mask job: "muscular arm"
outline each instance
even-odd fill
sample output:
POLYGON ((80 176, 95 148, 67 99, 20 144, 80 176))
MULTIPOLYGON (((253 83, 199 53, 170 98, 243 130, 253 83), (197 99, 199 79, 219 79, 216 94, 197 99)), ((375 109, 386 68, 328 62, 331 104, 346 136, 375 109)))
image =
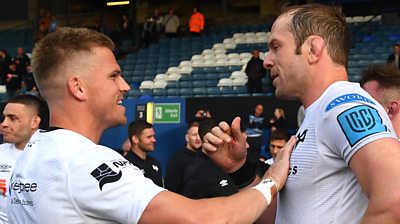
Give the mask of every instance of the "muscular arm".
POLYGON ((395 139, 385 138, 370 143, 366 145, 357 152, 350 161, 350 167, 355 174, 365 193, 369 199, 369 204, 363 218, 362 223, 380 223, 391 224, 400 223, 400 160, 400 142, 395 139))
MULTIPOLYGON (((253 223, 262 213, 267 207, 267 198, 260 191, 253 188, 247 188, 231 196, 197 200, 188 199, 179 195, 168 191, 164 191, 156 195, 147 206, 138 223, 144 224, 151 223, 190 223, 236 223, 240 224, 247 223, 253 223)), ((287 179, 287 175, 289 167, 289 159, 296 141, 295 137, 292 137, 282 150, 279 153, 274 163, 267 172, 263 178, 274 180, 276 188, 275 191, 271 190, 271 195, 274 196, 283 186, 287 179)), ((261 184, 262 187, 267 186, 261 184)))
POLYGON ((193 200, 168 191, 164 191, 155 196, 145 210, 139 221, 140 224, 155 223, 171 223, 175 224, 206 223, 214 223, 218 224, 223 223, 236 223, 240 224, 247 223, 253 223, 262 213, 266 209, 267 205, 266 201, 262 194, 258 191, 250 188, 228 197, 221 197, 209 199, 193 200))

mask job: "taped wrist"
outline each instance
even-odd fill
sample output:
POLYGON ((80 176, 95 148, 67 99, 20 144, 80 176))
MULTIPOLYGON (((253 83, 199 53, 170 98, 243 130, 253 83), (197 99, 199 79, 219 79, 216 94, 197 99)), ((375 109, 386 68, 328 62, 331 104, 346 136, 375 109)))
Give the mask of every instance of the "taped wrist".
POLYGON ((256 177, 257 173, 257 166, 250 163, 246 161, 244 165, 241 168, 234 172, 229 174, 232 180, 238 188, 242 188, 245 187, 253 182, 256 177))
POLYGON ((253 187, 253 189, 255 189, 262 193, 265 198, 267 202, 268 207, 269 206, 274 196, 277 194, 278 190, 276 183, 273 180, 269 179, 265 179, 260 182, 260 183, 253 187))

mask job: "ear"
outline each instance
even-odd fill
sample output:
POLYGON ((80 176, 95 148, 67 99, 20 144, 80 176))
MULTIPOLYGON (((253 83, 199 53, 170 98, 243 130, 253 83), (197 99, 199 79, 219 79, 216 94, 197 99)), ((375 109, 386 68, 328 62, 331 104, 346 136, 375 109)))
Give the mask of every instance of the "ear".
POLYGON ((31 127, 32 130, 38 129, 41 121, 41 118, 39 116, 35 116, 32 120, 31 127))
POLYGON ((185 134, 185 138, 186 142, 189 142, 189 138, 188 134, 185 134))
POLYGON ((309 43, 308 60, 309 64, 314 64, 319 61, 325 48, 325 41, 320 37, 316 36, 312 36, 310 37, 309 38, 309 43))
POLYGON ((139 140, 137 136, 135 135, 132 136, 132 141, 135 145, 138 144, 139 140))
POLYGON ((86 88, 85 88, 83 80, 77 76, 69 76, 67 84, 69 92, 76 98, 79 100, 83 101, 86 100, 86 88))
POLYGON ((391 120, 392 118, 397 116, 399 112, 400 108, 399 102, 395 101, 393 101, 389 103, 387 107, 388 107, 388 115, 391 120))

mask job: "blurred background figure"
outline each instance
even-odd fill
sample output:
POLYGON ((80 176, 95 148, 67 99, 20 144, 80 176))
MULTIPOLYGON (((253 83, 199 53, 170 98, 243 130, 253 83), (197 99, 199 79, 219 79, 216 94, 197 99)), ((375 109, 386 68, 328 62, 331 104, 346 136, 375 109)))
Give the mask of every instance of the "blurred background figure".
POLYGON ((164 27, 164 31, 165 35, 169 38, 176 37, 177 35, 178 28, 180 24, 180 22, 178 17, 175 13, 174 15, 174 11, 171 7, 168 11, 168 14, 163 17, 163 21, 162 22, 164 27))
POLYGON ((266 120, 264 116, 263 117, 264 109, 264 108, 262 104, 257 104, 254 109, 254 112, 249 115, 246 123, 245 123, 247 138, 247 142, 249 145, 249 149, 247 155, 247 160, 253 164, 256 164, 260 155, 260 149, 261 151, 263 137, 262 136, 263 132, 266 127, 266 120))
POLYGON ((169 190, 179 194, 183 194, 184 182, 184 175, 187 168, 192 162, 196 157, 196 153, 201 150, 202 142, 199 135, 199 123, 195 121, 189 123, 185 137, 186 143, 183 150, 177 151, 171 158, 168 162, 167 165, 165 179, 165 187, 169 190))
POLYGON ((283 108, 276 108, 274 111, 274 116, 270 119, 269 124, 270 129, 271 127, 271 131, 275 131, 277 129, 286 129, 285 113, 283 108))
POLYGON ((149 153, 154 151, 156 142, 154 128, 153 130, 153 125, 145 121, 139 120, 130 123, 128 129, 128 135, 131 145, 130 149, 125 156, 126 159, 139 168, 143 172, 144 176, 150 179, 159 186, 163 187, 163 182, 161 166, 160 162, 148 154, 149 153))
POLYGON ((195 6, 194 8, 193 6, 193 12, 189 20, 189 30, 190 34, 196 36, 201 35, 204 29, 205 20, 204 19, 204 15, 200 12, 199 7, 195 6))
POLYGON ((388 64, 392 65, 398 69, 400 68, 400 44, 397 43, 392 46, 392 52, 389 56, 387 60, 387 64, 388 64))
POLYGON ((249 61, 246 66, 245 72, 248 78, 247 86, 248 90, 248 94, 249 92, 251 96, 254 93, 261 93, 262 91, 262 78, 266 76, 267 72, 263 65, 263 60, 260 59, 260 53, 258 49, 254 49, 252 53, 252 57, 249 61))

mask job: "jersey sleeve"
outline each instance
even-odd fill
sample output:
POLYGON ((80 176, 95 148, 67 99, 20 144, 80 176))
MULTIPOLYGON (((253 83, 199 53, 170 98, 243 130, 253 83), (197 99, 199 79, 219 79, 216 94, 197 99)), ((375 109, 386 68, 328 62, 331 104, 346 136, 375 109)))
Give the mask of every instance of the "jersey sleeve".
POLYGON ((320 108, 321 118, 317 124, 317 131, 321 136, 320 140, 324 146, 329 149, 332 155, 343 158, 348 165, 353 155, 365 145, 373 141, 383 138, 394 138, 396 137, 389 119, 383 108, 369 96, 361 93, 352 93, 333 98, 320 108))
POLYGON ((107 219, 116 221, 120 223, 137 223, 146 207, 155 195, 164 190, 156 185, 149 179, 145 178, 139 169, 117 153, 105 147, 97 146, 95 156, 92 154, 84 155, 78 159, 71 171, 70 186, 72 198, 77 207, 77 210, 87 216, 96 217, 100 219, 107 219))

